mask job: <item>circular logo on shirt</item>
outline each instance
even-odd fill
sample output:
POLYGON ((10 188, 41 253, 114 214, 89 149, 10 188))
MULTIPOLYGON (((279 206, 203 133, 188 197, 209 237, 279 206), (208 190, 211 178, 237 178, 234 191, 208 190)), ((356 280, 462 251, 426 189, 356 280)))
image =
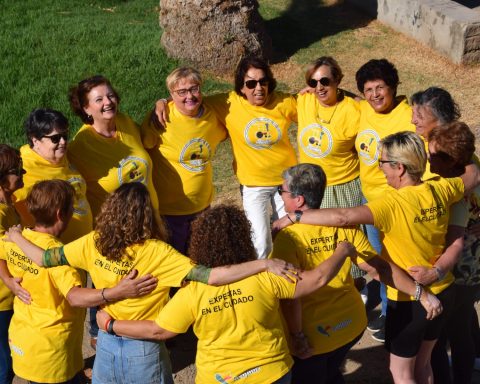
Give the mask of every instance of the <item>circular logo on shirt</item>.
POLYGON ((179 161, 182 166, 186 169, 193 172, 200 172, 204 170, 210 160, 211 156, 211 149, 209 143, 205 140, 201 138, 194 138, 189 141, 183 148, 180 154, 179 161))
POLYGON ((357 136, 356 141, 356 147, 360 160, 366 165, 370 166, 378 161, 379 155, 379 146, 380 138, 377 132, 371 129, 361 131, 357 136))
POLYGON ((333 140, 331 132, 325 127, 317 123, 313 123, 304 128, 301 132, 299 136, 299 144, 303 150, 309 157, 314 158, 324 158, 331 152, 333 144, 333 140))
POLYGON ((251 147, 255 149, 267 149, 277 143, 282 138, 282 134, 278 124, 274 121, 268 118, 264 117, 259 117, 261 118, 256 118, 250 121, 245 128, 244 133, 245 140, 247 144, 251 147))
POLYGON ((128 156, 120 161, 117 172, 119 184, 122 185, 123 183, 136 182, 140 182, 147 186, 147 179, 149 164, 145 159, 138 157, 132 156, 128 156))
POLYGON ((86 216, 88 209, 88 203, 86 199, 86 184, 84 179, 80 177, 71 177, 66 181, 74 188, 75 192, 74 205, 73 209, 74 209, 73 213, 80 216, 86 216))

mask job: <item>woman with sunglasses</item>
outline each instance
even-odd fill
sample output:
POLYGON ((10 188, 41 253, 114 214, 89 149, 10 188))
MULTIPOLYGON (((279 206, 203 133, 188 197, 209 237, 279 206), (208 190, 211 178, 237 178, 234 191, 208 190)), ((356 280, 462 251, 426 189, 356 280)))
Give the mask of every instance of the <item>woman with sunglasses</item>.
MULTIPOLYGON (((11 227, 20 223, 20 218, 15 210, 12 198, 14 192, 23 186, 23 176, 25 172, 22 166, 22 162, 19 151, 4 144, 0 144, 0 235, 3 236, 4 232, 11 227)), ((8 330, 11 319, 13 315, 13 309, 14 287, 9 287, 0 280, 0 383, 4 384, 8 384, 12 382, 13 378, 12 362, 8 339, 8 330)), ((1 268, 3 268, 3 272, 8 274, 5 260, 0 260, 1 268)), ((29 295, 25 290, 23 293, 29 295)), ((18 280, 11 282, 18 283, 18 280)))
POLYGON ((30 114, 24 124, 28 144, 22 146, 20 150, 26 175, 24 177, 24 187, 15 192, 16 201, 15 205, 21 216, 23 226, 31 226, 35 223, 32 216, 28 211, 26 205, 26 198, 36 181, 59 179, 68 181, 73 187, 75 191, 74 207, 73 216, 61 237, 62 242, 70 242, 92 231, 92 213, 86 197, 86 184, 84 178, 70 163, 66 157, 69 125, 67 119, 61 112, 50 109, 35 109, 30 114))
POLYGON ((276 81, 268 64, 261 59, 254 57, 247 57, 242 59, 236 68, 234 90, 227 94, 212 96, 212 105, 220 119, 226 126, 232 143, 235 173, 241 185, 243 205, 247 217, 252 224, 252 235, 255 249, 259 258, 266 258, 272 249, 270 221, 270 205, 273 219, 284 216, 284 203, 277 192, 277 186, 282 183, 281 173, 284 169, 297 163, 295 152, 289 140, 288 129, 292 121, 297 121, 297 104, 294 96, 276 91, 276 81))
POLYGON ((219 143, 227 138, 226 128, 221 124, 209 103, 203 101, 201 87, 203 82, 200 73, 193 68, 183 67, 174 70, 166 79, 166 84, 170 94, 170 101, 166 101, 170 119, 157 131, 149 113, 142 125, 142 138, 144 146, 149 149, 153 165, 153 183, 159 199, 159 210, 170 232, 169 243, 181 253, 186 254, 190 235, 190 225, 197 215, 210 206, 214 195, 212 160, 219 143))
MULTIPOLYGON (((380 198, 359 207, 350 208, 312 209, 303 212, 297 222, 328 226, 348 226, 360 224, 375 224, 383 233, 384 248, 381 257, 392 262, 409 274, 409 267, 416 265, 430 266, 441 256, 444 247, 450 206, 479 184, 480 176, 478 171, 471 175, 463 175, 459 178, 434 180, 425 182, 421 179, 425 170, 426 156, 423 140, 413 132, 400 132, 386 137, 379 143, 379 157, 377 164, 391 189, 380 198)), ((451 310, 454 300, 453 275, 449 272, 445 277, 426 287, 416 283, 417 287, 414 297, 408 295, 388 286, 388 309, 386 313, 386 346, 390 353, 390 369, 395 382, 406 382, 429 383, 434 381, 430 363, 431 352, 447 318, 445 314, 451 310), (442 304, 444 313, 432 320, 427 319, 425 310, 418 301, 424 288, 436 295, 442 304)), ((275 224, 275 228, 282 228, 293 223, 293 217, 284 217, 275 224)), ((433 312, 435 318, 441 311, 440 307, 433 312)))
POLYGON ((81 81, 70 89, 69 96, 70 105, 73 111, 84 123, 75 136, 69 146, 68 153, 69 159, 85 178, 87 186, 87 198, 91 206, 94 219, 99 212, 100 208, 106 197, 124 183, 138 181, 146 185, 150 193, 154 207, 158 214, 158 200, 152 181, 152 168, 151 159, 142 144, 139 128, 135 122, 124 114, 118 111, 120 97, 107 78, 97 75, 81 81))

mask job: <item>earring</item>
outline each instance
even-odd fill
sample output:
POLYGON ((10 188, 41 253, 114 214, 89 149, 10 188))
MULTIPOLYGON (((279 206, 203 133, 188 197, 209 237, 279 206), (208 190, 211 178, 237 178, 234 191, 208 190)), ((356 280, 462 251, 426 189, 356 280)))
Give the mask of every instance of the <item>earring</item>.
POLYGON ((92 115, 88 114, 87 113, 87 118, 90 120, 92 120, 92 115))

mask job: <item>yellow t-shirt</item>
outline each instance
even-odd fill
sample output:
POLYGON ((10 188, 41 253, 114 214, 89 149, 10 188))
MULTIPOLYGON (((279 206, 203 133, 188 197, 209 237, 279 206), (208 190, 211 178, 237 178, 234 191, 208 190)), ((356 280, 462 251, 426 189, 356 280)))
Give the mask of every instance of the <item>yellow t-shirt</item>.
MULTIPOLYGON (((17 213, 13 207, 3 203, 0 203, 0 235, 3 236, 4 232, 9 228, 20 223, 20 219, 17 213)), ((7 288, 0 279, 0 311, 5 311, 13 309, 13 302, 14 296, 12 292, 7 288)))
POLYGON ((269 384, 286 374, 292 366, 292 360, 285 339, 279 312, 279 299, 293 297, 296 285, 267 271, 231 284, 215 287, 193 282, 179 290, 155 320, 160 327, 176 333, 185 333, 192 323, 194 331, 198 338, 196 361, 197 374, 195 383, 242 383, 269 384))
POLYGON ((196 213, 208 207, 213 199, 214 193, 212 160, 218 144, 227 137, 227 133, 206 101, 203 105, 205 110, 200 118, 186 116, 179 112, 173 102, 168 102, 169 120, 166 125, 165 131, 160 133, 153 127, 148 114, 142 125, 142 139, 145 147, 153 148, 149 151, 153 165, 153 183, 158 196, 160 213, 168 215, 184 215, 196 213))
MULTIPOLYGON (((32 300, 30 305, 23 304, 18 298, 14 298, 14 311, 9 330, 9 340, 15 374, 27 380, 46 383, 50 382, 55 383, 70 380, 83 366, 82 347, 83 329, 85 314, 84 308, 72 308, 66 299, 67 294, 73 287, 82 285, 81 277, 75 269, 67 266, 46 269, 38 267, 28 259, 14 243, 2 242, 0 258, 6 260, 10 273, 15 277, 22 277, 22 286, 31 294, 32 300)), ((24 237, 43 248, 55 247, 62 245, 54 236, 25 229, 23 233, 24 237)))
POLYGON ((231 140, 234 158, 234 170, 241 185, 250 186, 272 186, 281 184, 283 170, 297 163, 295 152, 289 140, 288 129, 292 121, 297 121, 296 101, 294 96, 278 92, 272 92, 264 106, 253 106, 244 98, 232 91, 228 94, 221 94, 206 98, 215 110, 221 122, 226 126, 231 140))
MULTIPOLYGON (((348 343, 354 339, 365 329, 367 322, 365 307, 355 286, 350 271, 352 261, 348 258, 336 276, 325 286, 307 296, 301 298, 302 308, 302 329, 314 351, 314 355, 330 352, 348 343)), ((283 259, 305 270, 313 269, 332 255, 339 241, 347 240, 355 246, 358 253, 358 263, 365 262, 375 256, 375 252, 362 232, 356 228, 343 228, 314 226, 302 224, 297 224, 284 229, 277 234, 273 246, 273 250, 269 257, 283 259)))
POLYGON ((22 218, 22 226, 33 226, 35 221, 26 208, 26 197, 36 182, 44 180, 60 179, 68 182, 75 188, 74 212, 67 228, 60 237, 61 241, 65 243, 72 241, 88 233, 92 230, 92 213, 86 197, 86 184, 84 179, 76 169, 70 164, 65 156, 59 164, 53 164, 44 159, 34 151, 27 145, 23 145, 20 150, 23 163, 23 168, 27 171, 23 178, 24 184, 23 188, 15 192, 16 202, 16 206, 22 218))
MULTIPOLYGON (((408 272, 408 268, 417 265, 431 267, 442 253, 445 245, 445 235, 447 231, 449 217, 448 213, 451 205, 462 198, 464 191, 464 185, 460 178, 445 179, 436 178, 417 186, 410 186, 389 192, 383 198, 366 203, 374 216, 374 225, 384 234, 382 256, 390 259, 402 269, 408 272)), ((449 272, 443 280, 434 283, 429 286, 430 291, 434 294, 440 293, 454 281, 453 275, 449 272)), ((399 301, 408 301, 414 298, 387 286, 387 297, 392 300, 399 301)))
POLYGON ((412 110, 404 97, 398 97, 398 104, 392 111, 387 114, 376 113, 367 101, 363 100, 359 102, 361 114, 360 119, 360 125, 355 144, 358 154, 360 162, 360 178, 362 186, 362 191, 367 201, 372 201, 383 196, 385 192, 392 189, 388 186, 384 175, 378 165, 378 160, 380 157, 380 152, 379 143, 381 139, 391 134, 403 131, 415 131, 415 126, 411 124, 412 110))
POLYGON ((347 96, 335 106, 329 107, 322 106, 315 95, 309 94, 299 95, 297 100, 298 122, 298 128, 297 139, 300 163, 311 163, 319 165, 324 169, 327 177, 327 185, 338 185, 351 181, 359 176, 359 162, 355 147, 355 140, 358 130, 360 114, 358 102, 347 96))
POLYGON ((149 273, 158 278, 158 285, 152 293, 146 296, 109 303, 105 306, 105 310, 115 319, 130 320, 153 320, 169 299, 169 287, 179 287, 193 265, 190 259, 182 255, 169 245, 159 240, 148 240, 142 245, 134 245, 126 250, 131 257, 124 256, 120 261, 110 261, 96 250, 94 239, 95 234, 93 230, 91 233, 75 241, 64 246, 64 253, 69 265, 88 271, 95 286, 99 288, 108 287, 113 287, 133 269, 137 269, 140 277, 149 273))
POLYGON ((142 182, 148 188, 154 209, 158 209, 158 199, 152 183, 152 165, 150 157, 142 145, 139 128, 133 120, 121 113, 117 113, 116 120, 116 136, 112 138, 107 138, 97 134, 93 127, 86 124, 82 126, 68 147, 68 158, 85 178, 87 186, 87 198, 90 204, 94 218, 99 212, 101 206, 108 195, 113 192, 124 183, 131 182, 142 182))

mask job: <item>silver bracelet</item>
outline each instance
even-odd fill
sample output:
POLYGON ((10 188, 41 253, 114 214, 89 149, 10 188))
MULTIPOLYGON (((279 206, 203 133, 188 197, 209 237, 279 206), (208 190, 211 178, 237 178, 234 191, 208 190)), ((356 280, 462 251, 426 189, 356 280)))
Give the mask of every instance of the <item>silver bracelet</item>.
POLYGON ((416 289, 414 299, 415 297, 415 301, 419 301, 422 293, 423 292, 423 288, 421 284, 420 284, 416 281, 415 280, 416 289))

